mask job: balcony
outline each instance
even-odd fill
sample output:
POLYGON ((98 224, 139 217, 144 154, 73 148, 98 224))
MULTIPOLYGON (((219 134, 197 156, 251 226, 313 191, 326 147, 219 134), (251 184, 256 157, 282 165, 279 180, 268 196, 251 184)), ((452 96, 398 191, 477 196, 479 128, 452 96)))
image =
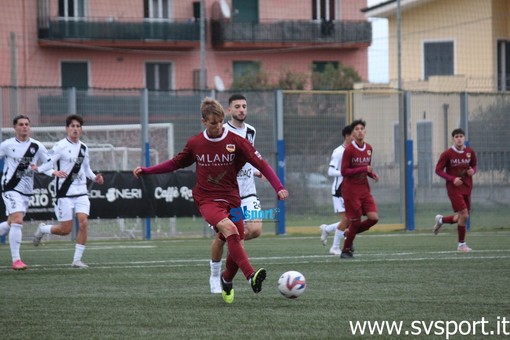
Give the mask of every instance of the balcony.
POLYGON ((325 21, 321 22, 304 20, 290 21, 277 21, 257 23, 235 22, 225 19, 213 20, 211 25, 212 33, 212 43, 215 49, 231 50, 297 47, 324 47, 336 49, 367 47, 370 45, 372 32, 371 23, 367 21, 325 21))
POLYGON ((88 18, 77 18, 65 20, 61 18, 53 18, 46 20, 39 20, 38 32, 39 44, 43 46, 60 46, 64 43, 71 43, 75 45, 133 48, 144 48, 166 50, 192 49, 200 46, 200 27, 199 22, 184 20, 179 21, 175 20, 170 21, 166 20, 122 20, 111 18, 88 18))

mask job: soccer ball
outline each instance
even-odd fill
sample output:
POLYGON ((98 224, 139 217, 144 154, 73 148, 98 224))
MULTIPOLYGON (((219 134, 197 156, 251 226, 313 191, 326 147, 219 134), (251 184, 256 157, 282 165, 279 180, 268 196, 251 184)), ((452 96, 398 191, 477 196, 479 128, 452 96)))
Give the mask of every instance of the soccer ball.
POLYGON ((302 295, 305 290, 306 286, 306 280, 303 274, 299 272, 295 271, 287 271, 281 275, 278 281, 278 289, 281 294, 286 297, 290 299, 294 299, 302 295))

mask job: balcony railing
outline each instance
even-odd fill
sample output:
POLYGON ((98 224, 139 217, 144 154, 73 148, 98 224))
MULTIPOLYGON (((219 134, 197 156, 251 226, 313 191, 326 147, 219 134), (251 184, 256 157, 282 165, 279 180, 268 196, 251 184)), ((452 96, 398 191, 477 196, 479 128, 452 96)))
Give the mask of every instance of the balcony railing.
POLYGON ((40 40, 62 40, 108 42, 123 44, 130 42, 152 42, 171 43, 188 42, 199 43, 200 39, 200 26, 198 22, 192 21, 131 21, 106 18, 82 18, 75 20, 64 20, 56 18, 47 20, 44 24, 39 23, 38 36, 40 40))
POLYGON ((291 46, 300 45, 330 45, 333 47, 350 47, 358 45, 363 45, 368 46, 371 42, 371 36, 372 32, 371 23, 366 21, 325 21, 319 22, 303 20, 293 21, 277 21, 257 23, 237 23, 223 19, 212 21, 212 43, 217 48, 236 48, 236 46, 248 47, 248 44, 253 44, 254 48, 266 45, 268 47, 279 47, 287 45, 291 46))

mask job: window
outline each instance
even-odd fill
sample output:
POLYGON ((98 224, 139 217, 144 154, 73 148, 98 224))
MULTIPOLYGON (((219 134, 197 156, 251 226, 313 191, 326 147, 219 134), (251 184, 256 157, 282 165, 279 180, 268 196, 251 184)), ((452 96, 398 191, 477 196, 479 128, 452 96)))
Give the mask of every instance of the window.
POLYGON ((424 43, 424 79, 427 80, 430 76, 441 75, 454 75, 454 46, 452 41, 445 42, 428 42, 424 43))
POLYGON ((334 69, 338 70, 339 66, 339 62, 335 61, 314 61, 312 65, 313 72, 324 73, 326 70, 329 63, 334 69))
POLYGON ((510 91, 510 41, 506 41, 500 40, 497 45, 497 71, 498 91, 510 91))
POLYGON ((83 90, 88 89, 88 62, 61 62, 61 83, 62 88, 74 88, 83 90))
POLYGON ((335 61, 314 61, 312 64, 312 88, 315 90, 330 90, 334 89, 334 83, 338 75, 339 66, 339 62, 335 61))
POLYGON ((171 12, 172 8, 172 0, 144 0, 144 17, 152 19, 167 19, 172 18, 171 12))
POLYGON ((259 62, 251 61, 234 61, 233 64, 233 71, 234 79, 244 76, 250 75, 252 74, 256 74, 260 72, 260 64, 259 62))
POLYGON ((164 91, 171 90, 171 83, 172 67, 171 63, 146 63, 145 67, 146 77, 146 88, 151 91, 164 91))
POLYGON ((232 20, 235 22, 259 23, 259 7, 258 0, 232 0, 232 4, 233 12, 232 20))
POLYGON ((86 15, 85 11, 86 7, 85 0, 58 0, 58 9, 59 17, 64 18, 72 18, 85 17, 86 15))
POLYGON ((320 21, 324 20, 325 21, 335 20, 336 14, 335 0, 312 0, 312 19, 320 21))

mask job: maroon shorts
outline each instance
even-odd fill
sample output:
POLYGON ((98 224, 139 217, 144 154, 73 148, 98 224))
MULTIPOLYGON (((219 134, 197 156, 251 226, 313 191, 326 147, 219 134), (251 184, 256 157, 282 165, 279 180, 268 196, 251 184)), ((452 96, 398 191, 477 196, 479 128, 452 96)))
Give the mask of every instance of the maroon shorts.
POLYGON ((377 207, 372 195, 369 192, 363 195, 358 197, 344 197, 345 207, 346 213, 346 217, 350 219, 356 219, 360 218, 370 212, 377 212, 377 207))
POLYGON ((454 212, 459 212, 465 209, 466 209, 470 212, 470 195, 459 193, 461 192, 448 192, 448 196, 451 202, 452 207, 454 212))
MULTIPOLYGON (((198 208, 201 214, 205 221, 211 225, 216 232, 218 232, 217 225, 218 223, 226 218, 230 218, 230 210, 235 207, 231 204, 227 202, 222 200, 216 201, 210 201, 204 202, 200 204, 197 201, 198 208)), ((236 226, 238 230, 240 238, 244 240, 244 223, 241 218, 238 222, 233 222, 236 226)))

